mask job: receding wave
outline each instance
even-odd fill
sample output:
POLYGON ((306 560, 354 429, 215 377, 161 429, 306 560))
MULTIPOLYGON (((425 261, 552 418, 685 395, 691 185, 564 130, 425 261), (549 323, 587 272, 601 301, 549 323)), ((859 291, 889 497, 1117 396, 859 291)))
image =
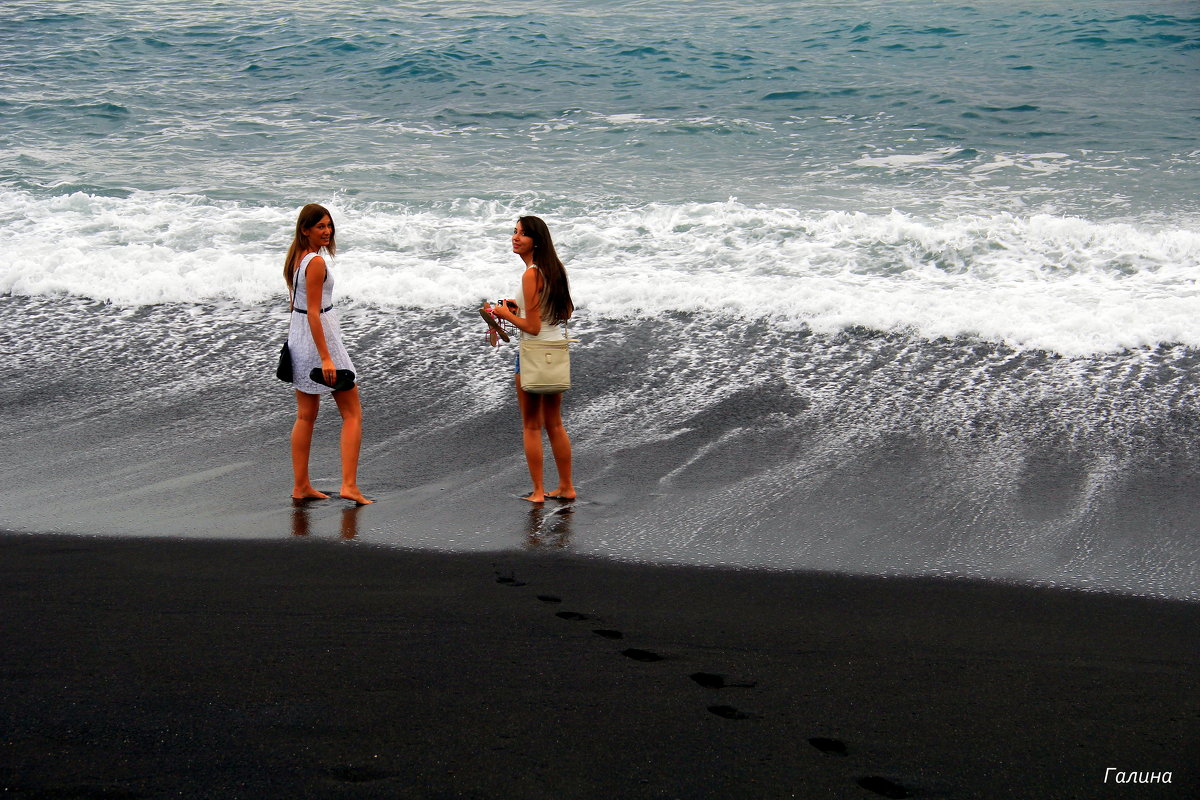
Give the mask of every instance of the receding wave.
MULTIPOLYGON (((448 313, 358 306, 343 314, 370 420, 360 473, 379 502, 357 535, 382 545, 477 551, 512 547, 518 542, 622 559, 898 575, 949 575, 1191 599, 1200 599, 1200 509, 1200 423, 1196 348, 1166 347, 1073 359, 983 343, 937 341, 859 331, 822 335, 696 312, 632 321, 579 315, 568 414, 582 505, 563 516, 512 510, 512 497, 527 483, 512 395, 512 347, 487 348, 480 319, 467 308, 448 313)), ((0 480, 6 488, 0 523, 12 529, 114 534, 253 537, 289 535, 291 508, 278 501, 291 479, 285 456, 293 406, 290 388, 273 379, 273 360, 287 324, 284 308, 165 304, 128 310, 81 299, 0 297, 0 350, 34 380, 0 382, 0 480)), ((329 426, 313 445, 317 486, 337 485, 337 427, 329 426)))

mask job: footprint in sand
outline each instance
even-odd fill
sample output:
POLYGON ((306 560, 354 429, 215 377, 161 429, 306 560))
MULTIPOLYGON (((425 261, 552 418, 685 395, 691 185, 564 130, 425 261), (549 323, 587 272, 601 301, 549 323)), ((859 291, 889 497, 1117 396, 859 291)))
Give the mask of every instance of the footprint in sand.
POLYGON ((324 771, 329 777, 342 782, 351 783, 364 783, 385 780, 399 776, 399 773, 385 771, 371 767, 361 767, 347 765, 328 768, 324 771))
POLYGON ((708 706, 708 711, 723 718, 733 720, 744 720, 753 718, 753 715, 740 711, 732 706, 724 705, 715 705, 713 706, 708 706))
POLYGON ((508 586, 519 587, 527 585, 526 583, 518 580, 513 575, 504 575, 497 573, 496 582, 508 586))
POLYGON ((836 739, 821 737, 809 738, 808 742, 815 748, 826 754, 838 756, 848 756, 848 750, 846 744, 836 739))
POLYGON ((694 681, 701 686, 708 689, 739 688, 753 688, 757 686, 757 682, 730 682, 726 676, 711 673, 698 672, 688 676, 694 681))
POLYGON ((623 638, 623 633, 620 631, 608 629, 596 629, 592 631, 597 635, 607 639, 611 639, 615 640, 623 638))
POLYGON ((650 651, 636 648, 630 648, 625 650, 621 651, 621 655, 639 662, 650 663, 665 660, 666 657, 650 651))
MULTIPOLYGON (((93 784, 68 784, 70 785, 57 786, 44 794, 34 793, 29 794, 30 797, 39 797, 86 798, 90 800, 131 800, 148 796, 117 787, 112 787, 93 784)), ((19 788, 10 788, 6 786, 5 793, 15 791, 19 795, 25 792, 19 788)))
POLYGON ((862 788, 887 798, 898 800, 911 797, 909 791, 902 786, 880 776, 869 776, 856 780, 857 784, 862 788))
POLYGON ((546 595, 537 595, 537 599, 543 602, 550 603, 562 603, 562 598, 552 595, 546 595))
POLYGON ((585 621, 595 619, 592 616, 578 612, 568 611, 563 611, 555 613, 555 616, 566 620, 575 621, 585 621))

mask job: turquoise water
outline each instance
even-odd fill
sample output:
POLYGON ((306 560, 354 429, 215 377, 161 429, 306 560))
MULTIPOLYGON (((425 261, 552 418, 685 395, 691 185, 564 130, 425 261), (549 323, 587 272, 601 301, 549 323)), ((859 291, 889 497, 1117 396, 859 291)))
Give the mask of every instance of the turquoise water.
POLYGON ((4 75, 1 181, 43 197, 75 189, 105 195, 154 190, 273 206, 336 194, 372 202, 421 204, 465 198, 502 199, 530 195, 555 208, 739 200, 801 209, 930 212, 949 206, 976 211, 1044 211, 1100 219, 1193 219, 1197 211, 1200 11, 1193 2, 984 3, 874 2, 824 3, 630 2, 425 2, 385 4, 354 0, 326 10, 276 2, 17 2, 0 9, 0 73, 4 75))

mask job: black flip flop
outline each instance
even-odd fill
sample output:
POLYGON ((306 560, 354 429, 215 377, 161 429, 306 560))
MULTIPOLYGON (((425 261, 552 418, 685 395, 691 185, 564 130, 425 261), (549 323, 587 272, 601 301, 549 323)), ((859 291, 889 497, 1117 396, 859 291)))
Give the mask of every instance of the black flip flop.
POLYGON ((356 377, 354 371, 341 369, 336 371, 336 378, 334 383, 330 384, 325 381, 321 368, 313 368, 310 373, 310 379, 314 382, 322 385, 329 386, 336 391, 345 391, 354 387, 356 377))

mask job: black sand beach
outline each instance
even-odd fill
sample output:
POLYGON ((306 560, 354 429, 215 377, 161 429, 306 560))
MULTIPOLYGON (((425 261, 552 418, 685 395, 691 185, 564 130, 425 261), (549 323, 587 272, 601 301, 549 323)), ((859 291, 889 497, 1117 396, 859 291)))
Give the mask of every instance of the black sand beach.
POLYGON ((547 551, 448 555, 317 540, 213 541, 0 535, 4 630, 0 651, 0 786, 13 797, 580 797, 1023 798, 1196 797, 1198 788, 1200 604, 979 583, 628 565, 547 551), (1131 775, 1169 772, 1171 783, 1134 784, 1131 775))
MULTIPOLYGON (((1200 797, 1200 162, 1196 142, 1197 2, 999 3, 745 2, 371 3, 139 3, 18 0, 0 5, 0 197, 7 254, 0 266, 0 614, 0 795, 22 798, 1050 798, 1200 797), (295 387, 274 377, 293 312, 281 270, 301 205, 316 201, 339 229, 327 276, 364 409, 358 484, 374 504, 290 503, 295 387), (509 237, 527 214, 545 218, 571 281, 572 385, 563 402, 578 501, 533 508, 513 371, 518 343, 488 347, 480 302, 517 293, 524 267, 509 237)), ((338 404, 327 398, 315 429, 309 471, 319 491, 342 486, 338 404)))

